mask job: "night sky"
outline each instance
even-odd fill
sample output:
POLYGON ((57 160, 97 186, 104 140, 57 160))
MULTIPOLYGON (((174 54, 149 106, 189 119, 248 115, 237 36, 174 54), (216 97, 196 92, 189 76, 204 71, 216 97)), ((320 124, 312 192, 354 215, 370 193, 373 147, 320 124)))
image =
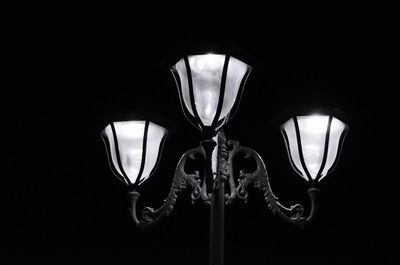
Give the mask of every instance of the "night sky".
POLYGON ((128 215, 129 199, 124 185, 111 173, 100 133, 107 124, 121 114, 151 113, 168 120, 173 129, 167 138, 157 171, 141 188, 141 206, 159 207, 168 193, 176 164, 184 151, 197 146, 202 136, 183 116, 173 75, 167 69, 179 59, 179 54, 200 51, 236 53, 253 66, 236 115, 225 127, 226 136, 258 151, 266 163, 273 192, 286 205, 301 203, 308 210, 307 184, 291 169, 282 136, 271 120, 287 109, 298 107, 318 107, 337 108, 346 114, 350 127, 337 168, 321 184, 320 211, 314 223, 302 231, 288 225, 269 212, 261 194, 251 188, 247 205, 240 201, 226 207, 225 242, 225 264, 394 264, 395 243, 391 243, 395 230, 397 209, 394 205, 394 180, 398 174, 393 170, 392 133, 394 99, 389 93, 394 87, 383 83, 390 75, 383 38, 373 23, 350 21, 339 26, 333 20, 323 24, 313 20, 303 24, 281 20, 264 20, 259 15, 250 20, 227 23, 223 19, 202 23, 179 25, 178 20, 161 16, 157 23, 123 16, 88 15, 80 16, 64 15, 62 19, 55 14, 20 22, 11 43, 15 57, 10 66, 14 82, 9 84, 10 95, 3 97, 2 120, 5 130, 3 159, 7 172, 7 185, 3 189, 7 211, 3 218, 7 253, 2 264, 198 264, 208 264, 209 208, 201 202, 191 205, 188 192, 181 194, 171 215, 159 225, 145 232, 135 226, 128 215))

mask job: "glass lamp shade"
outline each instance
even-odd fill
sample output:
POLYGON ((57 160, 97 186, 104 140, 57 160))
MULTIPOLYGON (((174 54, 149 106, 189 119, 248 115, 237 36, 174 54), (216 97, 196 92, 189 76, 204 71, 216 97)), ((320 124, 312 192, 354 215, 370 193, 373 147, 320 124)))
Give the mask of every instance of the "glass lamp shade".
POLYGON ((334 168, 338 160, 343 142, 348 129, 347 125, 333 116, 327 115, 311 115, 307 116, 296 116, 284 123, 280 128, 285 140, 290 161, 293 168, 299 175, 308 181, 319 181, 331 172, 334 168))
POLYGON ((138 121, 129 121, 113 122, 106 126, 102 133, 102 137, 106 147, 109 163, 114 174, 122 181, 128 185, 139 185, 153 174, 158 163, 164 141, 167 133, 166 129, 158 125, 148 121, 138 121))
POLYGON ((195 126, 202 130, 210 130, 215 132, 227 122, 237 108, 244 85, 251 70, 250 66, 232 56, 219 54, 206 54, 204 55, 196 55, 185 57, 176 63, 171 69, 176 81, 183 111, 187 119, 195 126))

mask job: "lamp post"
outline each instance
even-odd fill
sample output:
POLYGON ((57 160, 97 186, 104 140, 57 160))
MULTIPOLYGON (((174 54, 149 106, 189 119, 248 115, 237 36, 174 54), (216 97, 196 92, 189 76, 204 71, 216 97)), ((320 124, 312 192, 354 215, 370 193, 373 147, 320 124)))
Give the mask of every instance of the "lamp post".
POLYGON ((168 130, 150 120, 136 120, 112 122, 103 130, 102 135, 107 151, 108 159, 113 172, 122 182, 129 186, 129 195, 131 199, 131 212, 134 223, 141 228, 150 227, 160 221, 171 213, 179 193, 186 189, 190 189, 192 202, 203 201, 210 206, 210 265, 224 265, 224 207, 236 199, 247 200, 247 188, 251 185, 263 192, 267 205, 271 212, 291 224, 302 227, 312 220, 318 207, 317 197, 319 192, 318 183, 333 170, 337 163, 348 126, 330 112, 321 112, 317 114, 295 113, 281 125, 281 131, 285 141, 290 162, 295 172, 309 183, 308 193, 311 204, 309 216, 305 217, 303 207, 298 204, 288 207, 283 206, 277 199, 271 189, 266 168, 261 156, 253 149, 240 146, 238 141, 227 140, 222 128, 236 112, 247 77, 252 69, 249 65, 229 55, 215 54, 204 54, 184 57, 171 68, 176 82, 183 111, 188 121, 202 132, 205 140, 201 141, 199 146, 184 153, 177 165, 170 191, 162 206, 157 209, 146 207, 142 210, 140 218, 137 214, 137 203, 140 197, 140 186, 155 172, 168 130), (256 162, 256 169, 252 172, 241 171, 235 179, 233 172, 233 159, 238 154, 245 154, 247 158, 252 159, 256 162), (199 155, 205 158, 205 175, 200 175, 199 170, 189 174, 184 168, 187 161, 196 159, 199 155))

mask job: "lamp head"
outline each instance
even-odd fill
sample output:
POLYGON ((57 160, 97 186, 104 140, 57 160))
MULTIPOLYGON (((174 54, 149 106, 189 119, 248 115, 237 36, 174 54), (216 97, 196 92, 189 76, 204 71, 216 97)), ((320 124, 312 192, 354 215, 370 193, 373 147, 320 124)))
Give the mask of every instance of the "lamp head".
POLYGON ((311 114, 307 115, 295 115, 291 118, 281 125, 281 131, 285 141, 290 162, 294 170, 304 179, 312 183, 318 182, 332 172, 338 161, 344 139, 348 130, 348 126, 343 122, 331 114, 311 114))
POLYGON ((147 120, 131 120, 127 121, 111 122, 102 132, 102 138, 106 146, 109 163, 114 174, 122 181, 129 186, 133 185, 137 186, 141 184, 153 174, 157 166, 165 138, 167 134, 167 129, 147 120))
POLYGON ((214 134, 229 121, 238 107, 241 95, 247 78, 251 70, 250 66, 232 56, 221 54, 211 54, 206 54, 186 56, 178 61, 171 69, 177 85, 183 111, 187 119, 197 128, 204 132, 214 134))

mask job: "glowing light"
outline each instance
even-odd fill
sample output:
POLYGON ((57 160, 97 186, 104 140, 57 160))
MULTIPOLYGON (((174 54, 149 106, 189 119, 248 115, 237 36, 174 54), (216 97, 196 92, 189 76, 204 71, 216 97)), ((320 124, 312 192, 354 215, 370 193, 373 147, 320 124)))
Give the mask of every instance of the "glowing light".
MULTIPOLYGON (((179 61, 172 67, 172 71, 178 75, 177 83, 180 90, 181 99, 184 108, 188 111, 191 116, 197 116, 201 121, 202 125, 207 126, 212 126, 214 120, 219 121, 228 116, 235 103, 243 79, 248 71, 250 66, 233 57, 226 60, 227 56, 222 54, 213 54, 208 54, 187 56, 189 67, 187 66, 184 58, 179 61), (223 84, 222 76, 225 62, 228 62, 226 76, 223 84), (191 94, 190 87, 193 87, 193 96, 194 102, 191 102, 191 94), (217 112, 219 102, 221 102, 221 112, 217 112), (190 71, 191 77, 191 84, 189 84, 188 71, 190 71), (223 90, 220 89, 222 84, 225 85, 223 90), (222 95, 220 91, 224 91, 222 95), (192 109, 194 106, 195 110, 192 109)), ((222 127, 227 120, 219 124, 219 128, 222 127)))
POLYGON ((308 180, 306 170, 312 179, 321 179, 328 174, 328 171, 332 168, 337 157, 340 146, 340 139, 346 129, 346 125, 342 122, 335 118, 332 118, 329 134, 329 138, 327 138, 329 119, 329 115, 311 115, 309 116, 298 116, 296 117, 298 125, 298 135, 295 126, 293 117, 281 126, 287 137, 285 139, 287 142, 288 153, 291 159, 292 165, 296 170, 304 179, 308 180), (299 152, 299 147, 301 147, 301 153, 303 156, 305 169, 303 166, 299 152), (326 161, 323 163, 325 152, 326 154, 326 161), (300 139, 300 144, 297 140, 298 136, 300 139), (326 140, 330 141, 326 144, 326 140), (321 172, 319 177, 318 172, 321 172))
POLYGON ((299 117, 298 121, 299 123, 299 127, 301 127, 301 131, 305 133, 317 134, 321 134, 321 133, 325 134, 327 129, 328 121, 328 116, 316 115, 312 115, 310 116, 303 116, 299 117))
POLYGON ((220 69, 223 65, 225 59, 225 55, 211 54, 210 52, 210 54, 194 56, 190 56, 189 59, 190 64, 192 69, 196 71, 201 71, 214 72, 220 70, 220 69))
POLYGON ((118 126, 118 136, 121 137, 128 137, 131 139, 140 139, 143 137, 144 129, 144 122, 142 121, 129 121, 125 122, 119 122, 115 123, 116 129, 118 126))

